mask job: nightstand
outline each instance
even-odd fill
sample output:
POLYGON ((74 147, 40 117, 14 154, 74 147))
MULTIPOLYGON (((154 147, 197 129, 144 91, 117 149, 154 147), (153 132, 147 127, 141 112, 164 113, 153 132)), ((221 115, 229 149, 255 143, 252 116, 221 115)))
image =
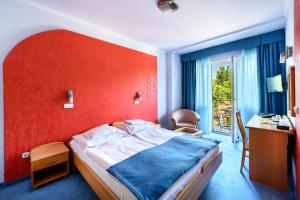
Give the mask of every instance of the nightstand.
POLYGON ((201 130, 196 129, 187 127, 181 127, 183 128, 179 128, 174 131, 177 132, 182 132, 190 134, 198 137, 202 137, 203 131, 201 130))
POLYGON ((69 172, 69 149, 61 142, 56 142, 54 143, 46 144, 35 148, 31 150, 30 154, 31 170, 31 174, 32 188, 36 188, 44 184, 59 178, 67 176, 69 172))

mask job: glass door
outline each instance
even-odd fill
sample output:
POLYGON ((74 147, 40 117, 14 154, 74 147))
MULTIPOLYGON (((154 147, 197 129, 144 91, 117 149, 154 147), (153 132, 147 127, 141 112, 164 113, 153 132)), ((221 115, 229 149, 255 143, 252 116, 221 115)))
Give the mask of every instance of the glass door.
POLYGON ((234 89, 233 66, 233 59, 216 61, 212 63, 212 109, 213 107, 212 128, 213 132, 224 135, 233 136, 233 127, 234 122, 233 118, 234 104, 234 94, 233 89, 234 89))

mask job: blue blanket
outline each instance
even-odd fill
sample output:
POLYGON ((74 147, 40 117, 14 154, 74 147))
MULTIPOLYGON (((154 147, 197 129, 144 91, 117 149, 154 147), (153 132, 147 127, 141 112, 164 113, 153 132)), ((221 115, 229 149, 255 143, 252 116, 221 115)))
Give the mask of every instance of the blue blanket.
POLYGON ((129 188, 129 189, 139 200, 152 200, 157 199, 169 188, 184 174, 190 169, 210 150, 217 146, 220 142, 212 140, 186 135, 175 137, 165 143, 138 153, 121 162, 114 165, 108 168, 108 172, 129 188))

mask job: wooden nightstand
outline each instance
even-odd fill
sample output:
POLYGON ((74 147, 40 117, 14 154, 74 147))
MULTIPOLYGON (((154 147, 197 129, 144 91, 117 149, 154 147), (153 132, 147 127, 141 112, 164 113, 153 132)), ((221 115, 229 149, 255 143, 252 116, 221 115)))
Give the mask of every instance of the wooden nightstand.
POLYGON ((31 174, 32 188, 36 188, 39 186, 54 180, 68 175, 69 171, 69 149, 61 142, 56 142, 37 147, 31 150, 30 154, 31 168, 31 174))
POLYGON ((183 128, 179 128, 174 131, 177 132, 182 132, 190 134, 198 137, 202 137, 203 131, 201 130, 196 129, 187 127, 181 127, 183 128))

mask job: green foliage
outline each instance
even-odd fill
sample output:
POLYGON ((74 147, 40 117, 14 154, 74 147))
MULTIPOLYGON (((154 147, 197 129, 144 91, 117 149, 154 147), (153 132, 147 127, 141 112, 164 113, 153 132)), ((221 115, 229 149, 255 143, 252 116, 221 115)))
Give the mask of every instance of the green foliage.
POLYGON ((213 108, 214 114, 218 114, 217 113, 219 109, 218 107, 220 103, 224 102, 224 100, 231 100, 232 96, 232 74, 231 70, 229 66, 225 67, 226 66, 222 66, 217 72, 216 76, 212 81, 212 90, 213 108))

